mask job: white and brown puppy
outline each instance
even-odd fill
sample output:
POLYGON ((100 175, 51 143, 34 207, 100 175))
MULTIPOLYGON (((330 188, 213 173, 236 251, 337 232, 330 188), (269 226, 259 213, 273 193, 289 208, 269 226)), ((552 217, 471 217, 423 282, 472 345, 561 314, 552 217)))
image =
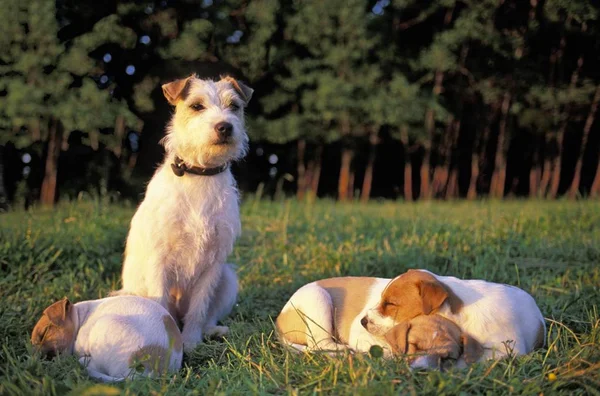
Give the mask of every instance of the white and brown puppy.
POLYGON ((518 354, 528 353, 544 342, 545 324, 542 316, 532 297, 522 290, 515 287, 476 280, 468 281, 450 277, 439 277, 422 270, 412 270, 392 280, 381 278, 359 277, 347 277, 326 279, 307 284, 294 293, 283 309, 276 322, 277 330, 284 342, 299 350, 338 350, 347 348, 365 353, 374 345, 383 346, 385 356, 392 356, 392 349, 384 335, 396 325, 422 315, 436 313, 451 320, 486 348, 482 358, 502 357, 511 350, 518 354), (504 345, 510 341, 509 349, 504 345))
POLYGON ((158 169, 148 185, 144 199, 133 218, 127 240, 122 275, 122 289, 117 294, 136 294, 154 299, 167 309, 183 326, 184 350, 193 349, 207 335, 223 335, 228 331, 227 327, 217 325, 217 321, 229 314, 236 300, 238 284, 234 269, 224 262, 232 251, 234 242, 241 232, 237 187, 230 169, 230 163, 243 157, 246 153, 248 141, 244 123, 244 110, 254 91, 231 77, 227 77, 215 82, 192 76, 163 85, 164 96, 176 109, 168 126, 164 144, 166 151, 165 161, 158 169))
POLYGON ((106 382, 120 381, 135 374, 150 375, 176 371, 181 368, 183 351, 181 334, 174 320, 164 308, 154 301, 136 296, 118 296, 72 304, 66 298, 53 304, 46 308, 33 330, 31 340, 34 347, 45 355, 52 356, 58 353, 75 354, 86 368, 90 376, 98 380, 106 382))
POLYGON ((361 320, 365 328, 375 336, 383 336, 394 326, 422 314, 435 313, 454 322, 466 333, 470 335, 485 348, 481 359, 499 358, 511 354, 519 355, 526 354, 545 344, 545 321, 533 298, 526 292, 516 287, 479 280, 463 280, 453 277, 436 275, 426 270, 410 270, 391 281, 381 292, 380 300, 373 308, 368 310, 361 320))
POLYGON ((411 363, 411 367, 436 368, 442 369, 448 367, 447 363, 462 368, 478 360, 483 355, 483 348, 480 343, 464 332, 453 322, 439 315, 420 315, 408 321, 398 324, 385 334, 385 338, 395 354, 406 354, 411 363))

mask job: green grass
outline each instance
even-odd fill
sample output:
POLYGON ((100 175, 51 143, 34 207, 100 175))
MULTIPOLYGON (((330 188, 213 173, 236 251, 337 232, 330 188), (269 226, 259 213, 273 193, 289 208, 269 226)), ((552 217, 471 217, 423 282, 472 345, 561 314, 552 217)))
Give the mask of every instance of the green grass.
POLYGON ((416 204, 384 203, 338 205, 326 200, 307 205, 291 201, 271 203, 248 199, 242 207, 243 233, 230 260, 238 266, 241 288, 236 308, 226 323, 232 331, 224 342, 209 341, 184 357, 184 366, 178 373, 157 379, 141 379, 116 385, 98 385, 89 379, 74 357, 61 357, 48 362, 31 353, 28 337, 43 308, 66 295, 73 301, 100 298, 118 286, 123 246, 133 208, 88 202, 64 205, 55 211, 16 212, 0 215, 0 395, 40 394, 252 394, 323 393, 338 394, 500 394, 599 394, 600 380, 600 202, 538 202, 420 203, 416 204), (404 360, 389 361, 358 355, 335 358, 291 353, 281 346, 274 334, 272 322, 287 299, 300 286, 317 278, 344 275, 394 276, 410 268, 426 268, 440 274, 514 284, 533 294, 548 322, 547 347, 526 356, 478 364, 461 371, 437 372, 409 371, 404 360))

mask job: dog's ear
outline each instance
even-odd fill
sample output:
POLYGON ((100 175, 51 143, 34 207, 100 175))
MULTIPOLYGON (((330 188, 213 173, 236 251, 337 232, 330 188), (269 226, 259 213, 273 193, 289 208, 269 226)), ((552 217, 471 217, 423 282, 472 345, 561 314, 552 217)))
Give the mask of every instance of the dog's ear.
POLYGON ((448 297, 448 293, 442 284, 438 281, 432 281, 424 280, 420 282, 419 287, 423 305, 423 313, 427 315, 437 308, 439 308, 448 297))
POLYGON ((393 353, 397 353, 406 354, 408 350, 408 333, 410 329, 410 323, 406 322, 402 322, 391 329, 385 334, 385 338, 392 348, 393 353))
POLYGON ((483 346, 479 342, 469 335, 465 333, 461 334, 461 338, 463 345, 463 358, 467 364, 471 364, 475 362, 480 359, 483 354, 484 350, 483 346))
POLYGON ((61 300, 51 305, 43 311, 51 323, 58 326, 62 326, 66 320, 69 316, 72 309, 72 305, 66 297, 61 300))
POLYGON ((239 81, 234 78, 229 76, 224 76, 226 77, 222 77, 222 80, 229 82, 240 96, 245 103, 248 104, 253 94, 254 90, 249 87, 240 81, 239 81))
POLYGON ((185 99, 190 84, 191 76, 184 79, 179 79, 166 84, 162 85, 163 94, 170 104, 174 106, 181 100, 185 99))

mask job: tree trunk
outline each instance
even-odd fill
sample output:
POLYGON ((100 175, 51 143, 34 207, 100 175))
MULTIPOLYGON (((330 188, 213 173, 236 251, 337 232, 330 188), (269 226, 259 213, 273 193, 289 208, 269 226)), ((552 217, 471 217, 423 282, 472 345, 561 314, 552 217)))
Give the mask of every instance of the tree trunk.
POLYGON ((540 156, 539 137, 536 136, 534 141, 535 145, 533 154, 532 165, 529 175, 529 198, 536 198, 538 195, 538 189, 539 187, 541 174, 540 169, 540 156))
POLYGON ((304 199, 306 188, 306 176, 305 159, 306 143, 305 139, 299 139, 297 142, 297 198, 300 202, 304 199))
MULTIPOLYGON (((538 192, 538 197, 546 197, 547 192, 551 174, 551 161, 548 155, 545 153, 544 157, 542 169, 542 174, 538 192)), ((545 137, 545 147, 548 148, 548 139, 549 138, 545 137)), ((547 151, 547 149, 544 150, 547 151)))
MULTIPOLYGON (((564 153, 564 147, 563 149, 565 131, 567 127, 570 109, 570 105, 566 105, 564 112, 566 115, 557 133, 556 139, 558 148, 558 152, 556 157, 553 162, 551 183, 549 188, 548 197, 552 199, 556 198, 560 182, 560 177, 562 165, 562 157, 564 153)), ((577 66, 572 75, 571 78, 569 89, 575 88, 578 81, 579 76, 583 63, 583 58, 581 55, 578 60, 577 66)))
POLYGON ((116 144, 113 151, 116 157, 119 158, 121 157, 122 151, 123 140, 125 132, 125 120, 123 116, 120 115, 116 117, 114 131, 116 144))
POLYGON ((600 156, 597 160, 597 166, 595 175, 590 192, 590 195, 594 197, 600 197, 600 156))
POLYGON ((370 144, 369 155, 365 172, 361 193, 361 202, 365 203, 369 200, 371 192, 373 178, 374 164, 375 160, 378 141, 377 131, 375 128, 370 135, 369 142, 370 144))
POLYGON ((401 128, 401 142, 404 148, 404 155, 405 159, 404 170, 404 180, 403 189, 404 197, 405 201, 413 201, 412 182, 412 166, 409 147, 408 128, 405 124, 401 128))
POLYGON ((5 147, 0 145, 0 213, 9 209, 8 196, 5 186, 4 181, 4 153, 5 147))
POLYGON ((59 155, 60 155, 60 147, 62 139, 62 131, 57 120, 51 120, 48 139, 48 147, 45 165, 45 171, 41 189, 41 195, 40 197, 42 205, 49 206, 54 205, 56 193, 57 172, 59 155))
POLYGON ((353 157, 353 153, 351 149, 347 148, 343 148, 342 151, 340 172, 338 186, 338 199, 343 202, 347 200, 349 196, 348 191, 349 186, 350 182, 350 173, 351 162, 353 157))
POLYGON ((491 182, 490 193, 491 197, 501 199, 504 195, 506 176, 506 150, 505 146, 507 146, 505 142, 506 138, 506 131, 508 116, 508 112, 510 107, 511 95, 509 92, 505 92, 501 107, 501 118, 499 126, 498 140, 495 157, 494 169, 491 182))
POLYGON ((315 156, 314 163, 312 167, 310 182, 310 192, 311 198, 317 197, 318 193, 318 189, 321 172, 322 155, 323 149, 323 145, 319 144, 316 151, 315 156))
POLYGON ((450 154, 452 150, 453 142, 452 136, 453 132, 453 117, 449 116, 448 122, 439 150, 439 157, 443 159, 443 163, 435 167, 433 174, 433 179, 431 187, 431 193, 434 198, 441 197, 443 193, 448 181, 450 161, 450 154))
POLYGON ((469 187, 467 194, 467 200, 474 200, 477 196, 477 182, 479 175, 479 157, 477 149, 472 151, 471 169, 471 173, 469 187))
POLYGON ((570 199, 574 199, 579 189, 583 159, 586 150, 589 133, 594 122, 596 113, 600 99, 600 84, 596 89, 594 97, 583 129, 583 133, 581 145, 578 155, 576 164, 575 173, 568 191, 568 195, 570 199))
MULTIPOLYGON (((427 133, 427 140, 424 144, 424 149, 425 151, 423 161, 420 172, 421 185, 419 198, 426 200, 431 199, 430 171, 430 161, 432 145, 435 128, 435 113, 433 108, 429 107, 426 112, 425 117, 425 129, 427 133)), ((444 75, 444 72, 439 70, 435 72, 433 92, 434 101, 442 91, 444 75)))
POLYGON ((458 139, 461 125, 461 121, 458 119, 453 121, 452 134, 452 144, 451 149, 449 154, 448 165, 449 170, 448 183, 446 189, 445 198, 446 200, 458 197, 458 168, 456 163, 453 164, 453 154, 455 149, 456 151, 458 144, 458 139))

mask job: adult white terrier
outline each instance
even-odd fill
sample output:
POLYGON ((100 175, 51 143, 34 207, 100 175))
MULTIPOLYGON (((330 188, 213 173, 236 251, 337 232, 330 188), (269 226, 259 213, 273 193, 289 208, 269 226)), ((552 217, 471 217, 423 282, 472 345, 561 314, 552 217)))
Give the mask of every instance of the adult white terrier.
POLYGON ((167 134, 163 141, 166 151, 165 161, 158 169, 148 185, 145 198, 133 217, 126 245, 122 277, 123 289, 116 294, 136 294, 154 299, 166 308, 183 326, 182 334, 184 350, 189 351, 199 344, 204 336, 225 335, 229 328, 217 325, 217 321, 229 314, 236 300, 238 286, 235 270, 224 261, 232 251, 235 239, 241 232, 237 187, 229 167, 230 162, 243 158, 247 150, 248 140, 245 128, 243 112, 254 90, 228 76, 219 81, 203 80, 193 75, 187 78, 162 85, 163 93, 171 105, 175 106, 175 112, 167 128, 167 134))

